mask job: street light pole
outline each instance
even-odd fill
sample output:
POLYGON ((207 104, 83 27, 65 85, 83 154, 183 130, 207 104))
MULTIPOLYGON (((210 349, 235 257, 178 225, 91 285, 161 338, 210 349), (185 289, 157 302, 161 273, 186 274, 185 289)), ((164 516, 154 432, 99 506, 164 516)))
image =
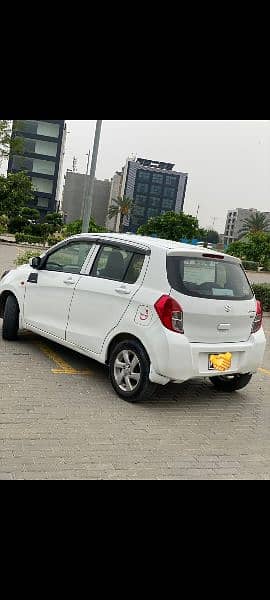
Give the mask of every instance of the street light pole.
POLYGON ((97 120, 96 125, 95 136, 92 157, 90 173, 89 181, 86 194, 84 208, 82 229, 82 233, 88 233, 90 219, 93 199, 94 188, 95 176, 98 154, 102 122, 102 120, 97 120))
POLYGON ((86 195, 88 179, 88 173, 90 160, 90 156, 91 152, 89 148, 89 151, 87 155, 88 158, 87 163, 86 171, 84 179, 83 196, 82 206, 81 213, 82 220, 85 212, 86 200, 86 195))

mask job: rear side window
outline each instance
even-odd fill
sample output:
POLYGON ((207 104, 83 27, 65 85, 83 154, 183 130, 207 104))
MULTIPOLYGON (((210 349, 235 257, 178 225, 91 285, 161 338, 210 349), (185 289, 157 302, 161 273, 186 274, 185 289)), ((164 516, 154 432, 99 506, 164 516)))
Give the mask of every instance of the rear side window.
POLYGON ((136 254, 134 254, 129 265, 127 272, 125 276, 124 281, 125 283, 134 284, 137 280, 138 279, 142 269, 144 263, 145 257, 144 255, 136 254))
POLYGON ((145 257, 144 255, 136 254, 131 251, 129 251, 113 246, 105 245, 100 248, 92 269, 91 274, 92 277, 128 283, 132 284, 136 282, 141 272, 145 257))
POLYGON ((245 273, 240 264, 214 259, 179 257, 167 257, 167 272, 169 282, 173 289, 183 294, 195 297, 225 300, 231 299, 238 300, 245 300, 252 299, 254 295, 245 273))

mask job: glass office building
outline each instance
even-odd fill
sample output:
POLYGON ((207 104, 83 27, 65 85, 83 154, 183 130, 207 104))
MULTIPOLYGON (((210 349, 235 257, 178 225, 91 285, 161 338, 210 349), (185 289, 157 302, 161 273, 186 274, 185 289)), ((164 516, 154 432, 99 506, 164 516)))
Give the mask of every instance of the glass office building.
POLYGON ((122 190, 122 194, 133 199, 134 205, 131 215, 125 222, 125 231, 136 232, 138 228, 152 217, 156 217, 169 211, 173 211, 179 213, 183 211, 186 190, 188 178, 188 174, 174 171, 174 164, 159 162, 139 158, 132 160, 128 160, 124 173, 122 190))
POLYGON ((16 120, 13 124, 13 136, 23 138, 23 153, 19 155, 14 155, 10 156, 8 167, 8 172, 26 171, 31 178, 35 191, 35 200, 31 203, 31 207, 35 207, 40 211, 41 217, 45 217, 48 212, 57 212, 59 205, 59 200, 60 184, 65 145, 66 133, 65 120, 55 121, 16 120))

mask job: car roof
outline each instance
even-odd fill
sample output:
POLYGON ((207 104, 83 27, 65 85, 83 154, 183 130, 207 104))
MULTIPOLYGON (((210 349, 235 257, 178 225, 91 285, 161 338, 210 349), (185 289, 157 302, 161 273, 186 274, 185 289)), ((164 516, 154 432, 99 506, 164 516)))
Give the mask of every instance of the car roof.
POLYGON ((202 250, 208 254, 219 255, 225 255, 210 248, 202 248, 202 246, 196 246, 164 239, 133 234, 115 233, 97 233, 89 234, 76 234, 76 239, 104 239, 104 241, 112 241, 116 242, 118 241, 130 245, 139 245, 143 248, 151 249, 157 247, 165 249, 167 251, 172 250, 185 252, 189 252, 192 254, 201 254, 202 250))

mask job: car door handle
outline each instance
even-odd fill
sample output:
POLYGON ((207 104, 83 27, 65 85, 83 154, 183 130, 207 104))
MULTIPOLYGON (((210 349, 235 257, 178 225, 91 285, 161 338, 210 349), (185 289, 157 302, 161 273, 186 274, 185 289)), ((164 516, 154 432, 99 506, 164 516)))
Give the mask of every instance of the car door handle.
POLYGON ((129 295, 130 294, 130 290, 129 290, 125 287, 124 286, 122 287, 116 288, 115 291, 119 294, 125 295, 129 295))
POLYGON ((64 280, 64 284, 68 285, 72 285, 75 284, 75 280, 73 278, 69 278, 66 280, 64 280))

